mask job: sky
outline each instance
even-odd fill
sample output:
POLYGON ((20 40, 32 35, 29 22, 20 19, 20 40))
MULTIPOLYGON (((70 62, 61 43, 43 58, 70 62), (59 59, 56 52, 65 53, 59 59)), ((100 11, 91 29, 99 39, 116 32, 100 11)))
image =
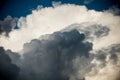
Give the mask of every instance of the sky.
POLYGON ((118 0, 53 0, 0 0, 0 67, 0 80, 120 80, 120 36, 119 32, 120 26, 120 6, 118 0))
MULTIPOLYGON (((46 0, 48 1, 44 0, 0 0, 0 19, 4 19, 6 16, 11 15, 13 17, 17 17, 26 16, 26 15, 31 13, 32 10, 36 9, 38 5, 42 5, 43 7, 47 7, 52 6, 51 2, 52 4, 53 0, 46 0)), ((67 3, 79 5, 83 5, 87 6, 88 9, 93 9, 99 11, 105 10, 113 6, 116 6, 120 8, 119 4, 119 0, 60 0, 62 1, 58 0, 54 0, 55 2, 59 2, 59 1, 63 4, 67 4, 67 3)))

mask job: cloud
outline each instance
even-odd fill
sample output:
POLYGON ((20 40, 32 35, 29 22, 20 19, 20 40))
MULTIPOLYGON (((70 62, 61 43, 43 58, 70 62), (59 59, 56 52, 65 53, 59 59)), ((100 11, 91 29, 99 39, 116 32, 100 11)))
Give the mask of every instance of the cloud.
POLYGON ((17 30, 13 30, 9 35, 11 37, 7 38, 3 37, 5 36, 1 36, 0 41, 1 41, 0 45, 3 46, 4 46, 5 49, 10 49, 17 52, 22 50, 24 43, 29 42, 33 39, 37 38, 42 35, 49 34, 53 33, 53 32, 61 30, 67 27, 72 24, 76 23, 81 24, 87 22, 89 22, 83 25, 92 25, 92 23, 99 24, 103 26, 106 26, 111 30, 109 34, 105 39, 105 37, 98 40, 98 39, 94 41, 94 48, 98 48, 96 49, 103 47, 103 45, 108 46, 109 43, 114 44, 118 43, 120 41, 119 32, 119 25, 118 27, 120 21, 120 17, 118 16, 114 16, 113 14, 106 11, 102 12, 98 12, 93 10, 86 10, 88 9, 84 6, 81 6, 69 4, 64 4, 66 5, 60 5, 56 7, 52 8, 54 7, 43 8, 39 10, 33 10, 32 14, 29 15, 25 17, 21 17, 18 21, 18 26, 22 29, 17 30), (108 42, 108 38, 110 38, 110 39, 108 42), (16 42, 17 44, 17 45, 15 44, 16 42), (106 43, 103 43, 104 42, 106 43))
POLYGON ((113 48, 108 47, 114 44, 120 44, 120 38, 119 34, 120 24, 120 17, 119 15, 115 15, 112 13, 108 11, 102 11, 88 10, 85 6, 81 6, 70 4, 57 5, 57 6, 52 7, 48 7, 42 8, 35 10, 32 11, 32 14, 27 15, 26 17, 22 17, 18 20, 17 25, 21 28, 18 30, 12 30, 7 38, 2 35, 0 37, 0 46, 2 46, 6 49, 10 49, 12 51, 8 51, 11 58, 13 62, 21 68, 20 76, 21 80, 24 78, 28 79, 32 77, 39 79, 36 75, 39 74, 43 73, 41 77, 39 77, 43 80, 44 76, 48 76, 44 78, 49 79, 54 77, 54 78, 54 79, 59 77, 63 79, 68 78, 68 77, 72 80, 76 80, 82 78, 86 75, 86 80, 99 80, 97 79, 104 80, 114 80, 118 77, 119 73, 119 62, 118 53, 120 53, 113 50, 113 53, 110 52, 113 48), (63 65, 63 67, 60 66, 60 70, 58 72, 56 66, 60 65, 56 62, 60 60, 64 61, 59 64, 64 64, 63 65), (62 55, 62 60, 60 57, 61 55, 56 53, 65 53, 65 55, 62 55), (18 55, 12 54, 12 52, 16 53, 20 54, 18 55), (87 38, 81 38, 79 36, 83 37, 80 35, 82 35, 87 38), (91 50, 91 54, 86 54, 91 50), (83 41, 81 43, 82 44, 79 44, 79 41, 83 41), (53 74, 57 73, 56 74, 55 78, 53 75, 53 74), (84 63, 82 63, 82 60, 84 60, 84 63), (42 64, 36 64, 40 62, 42 64), (46 71, 49 71, 47 75, 46 71), (114 76, 111 79, 110 76, 114 76), (72 52, 76 54, 73 55, 72 52), (57 55, 52 55, 55 53, 57 55), (60 73, 65 73, 61 75, 60 73), (50 77, 48 74, 50 74, 51 74, 50 77), (72 29, 70 29, 71 27, 72 25, 72 29), (69 31, 73 30, 73 32, 69 31), (80 32, 80 34, 77 33, 80 32), (91 41, 92 45, 90 43, 91 41), (77 53, 80 52, 80 54, 77 53), (81 53, 83 52, 84 54, 81 53), (70 53, 69 55, 67 54, 70 53), (56 56, 57 58, 54 57, 56 56), (50 65, 49 67, 47 66, 50 65))
MULTIPOLYGON (((91 71, 87 74, 86 75, 86 80, 108 80, 106 79, 112 80, 116 80, 120 78, 118 75, 120 74, 119 72, 120 70, 119 65, 120 67, 119 61, 120 63, 119 57, 120 51, 120 47, 119 43, 117 44, 110 44, 109 46, 105 47, 105 45, 104 45, 98 49, 94 49, 94 45, 98 45, 93 43, 93 47, 92 54, 90 59, 92 59, 90 63, 85 66, 91 67, 92 67, 92 69, 90 68, 87 69, 91 71), (110 78, 108 77, 112 76, 112 78, 110 78), (113 71, 112 68, 115 68, 113 71), (107 72, 105 71, 108 70, 107 72)), ((71 30, 76 29, 80 32, 83 32, 81 33, 85 34, 86 38, 85 40, 92 42, 94 42, 94 40, 99 40, 99 41, 106 37, 110 34, 111 30, 110 31, 109 27, 100 25, 101 24, 88 23, 85 23, 81 24, 73 24, 68 27, 62 31, 67 31, 71 30)), ((83 64, 77 63, 75 64, 78 64, 77 67, 76 67, 78 74, 77 72, 77 77, 79 77, 79 75, 84 74, 84 72, 80 70, 82 69, 78 66, 78 65, 82 65, 83 64)), ((87 60, 89 60, 89 58, 86 59, 82 58, 81 59, 77 58, 77 62, 79 62, 83 60, 84 60, 85 63, 83 65, 85 65, 87 60)), ((76 78, 71 79, 74 80, 76 80, 76 78)), ((84 71, 84 69, 86 67, 82 68, 84 71)))
POLYGON ((79 65, 79 70, 81 66, 81 70, 85 73, 80 75, 79 74, 79 79, 83 78, 87 72, 89 72, 91 67, 88 67, 87 63, 88 64, 90 64, 90 61, 93 59, 89 59, 90 55, 89 51, 93 50, 92 49, 92 43, 86 42, 85 44, 83 41, 85 38, 84 34, 80 34, 77 30, 71 30, 73 31, 65 32, 56 32, 50 35, 48 35, 46 36, 50 38, 44 38, 40 40, 39 39, 35 39, 33 40, 29 43, 24 44, 23 53, 22 59, 17 57, 19 56, 13 57, 12 56, 16 55, 11 53, 13 52, 8 52, 11 57, 16 65, 20 67, 20 72, 19 79, 22 80, 34 80, 32 79, 41 80, 71 80, 71 76, 74 75, 76 75, 76 68, 78 64, 74 64, 77 58, 81 59, 81 60, 83 59, 87 62, 83 62, 79 60, 80 62, 80 64, 82 64, 86 63, 87 64, 85 65, 79 65), (83 66, 86 68, 84 70, 83 66), (19 59, 19 63, 18 61, 19 59))
POLYGON ((24 44, 23 53, 23 55, 21 56, 9 50, 7 52, 11 58, 13 63, 17 65, 20 69, 19 79, 17 80, 34 80, 32 79, 40 80, 38 79, 47 80, 56 80, 54 79, 61 80, 76 80, 81 79, 85 77, 86 79, 87 80, 97 80, 99 76, 99 80, 104 80, 108 79, 111 80, 115 80, 119 79, 119 73, 120 67, 119 69, 120 63, 119 65, 120 59, 119 60, 120 54, 120 44, 115 44, 102 49, 94 52, 94 54, 89 51, 92 51, 93 44, 89 42, 84 42, 85 38, 85 36, 84 34, 80 34, 79 30, 71 29, 73 30, 55 32, 52 34, 43 36, 38 39, 34 39, 29 43, 24 44), (112 76, 112 78, 108 78, 111 76, 112 76), (114 70, 112 69, 113 67, 114 69, 114 70))
POLYGON ((113 14, 116 15, 120 15, 120 10, 117 6, 113 6, 111 7, 107 10, 108 12, 113 14))
POLYGON ((6 53, 6 51, 2 48, 4 47, 0 47, 0 80, 16 80, 19 72, 19 68, 14 64, 13 65, 10 58, 6 53))
POLYGON ((7 16, 4 20, 5 21, 0 21, 0 34, 4 34, 2 35, 8 36, 10 31, 12 31, 12 28, 13 30, 16 26, 17 22, 17 18, 12 18, 11 16, 7 16))
POLYGON ((89 4, 95 0, 84 0, 83 4, 84 3, 85 4, 89 4))
POLYGON ((89 75, 88 78, 88 80, 108 80, 106 79, 113 80, 119 80, 120 78, 119 73, 120 75, 120 58, 119 60, 120 56, 120 44, 116 44, 109 46, 100 50, 95 52, 96 54, 95 53, 94 58, 92 62, 92 63, 96 65, 96 66, 93 67, 93 71, 92 69, 91 72, 87 75, 89 75))
POLYGON ((85 34, 86 38, 86 40, 92 41, 92 40, 97 38, 98 39, 102 38, 103 37, 107 37, 105 36, 109 35, 110 29, 106 26, 101 25, 101 24, 92 23, 84 22, 86 23, 78 24, 73 24, 64 29, 63 30, 63 31, 67 31, 71 30, 76 29, 80 32, 84 34, 85 34), (86 25, 87 24, 89 25, 86 25))
POLYGON ((56 7, 61 5, 61 1, 55 2, 56 1, 52 1, 53 8, 54 7, 56 7))

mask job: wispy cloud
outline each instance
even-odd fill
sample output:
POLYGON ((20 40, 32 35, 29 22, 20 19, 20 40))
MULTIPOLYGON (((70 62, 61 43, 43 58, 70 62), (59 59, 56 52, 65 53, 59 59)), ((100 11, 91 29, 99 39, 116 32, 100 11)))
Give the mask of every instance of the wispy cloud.
POLYGON ((89 4, 93 2, 95 0, 84 0, 83 4, 84 3, 85 4, 89 4))

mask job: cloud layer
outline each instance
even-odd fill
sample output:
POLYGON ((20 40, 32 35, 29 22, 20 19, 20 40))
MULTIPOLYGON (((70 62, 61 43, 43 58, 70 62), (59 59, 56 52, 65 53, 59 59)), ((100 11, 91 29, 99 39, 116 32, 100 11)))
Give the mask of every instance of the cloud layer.
POLYGON ((53 7, 40 8, 31 12, 33 13, 26 16, 27 17, 22 17, 18 20, 17 25, 20 29, 11 31, 11 27, 9 30, 4 29, 4 31, 2 28, 2 32, 4 32, 9 33, 9 37, 5 37, 4 35, 0 35, 0 46, 2 46, 6 49, 4 50, 11 49, 7 51, 7 53, 11 58, 13 63, 17 65, 20 69, 20 71, 18 79, 21 80, 33 80, 33 78, 37 80, 41 79, 44 80, 76 80, 80 79, 84 77, 88 80, 119 80, 119 72, 120 60, 119 61, 120 54, 120 50, 119 52, 120 46, 119 47, 120 41, 120 37, 119 32, 120 26, 120 16, 114 14, 109 11, 106 11, 100 12, 92 10, 88 10, 85 6, 81 6, 69 4, 60 5, 57 4, 53 7))
POLYGON ((24 47, 22 51, 23 53, 22 57, 18 54, 14 53, 9 50, 8 49, 7 53, 11 58, 13 63, 17 65, 20 69, 18 80, 34 80, 32 79, 40 80, 38 79, 47 80, 76 80, 86 78, 86 80, 107 80, 105 79, 114 80, 120 80, 119 73, 120 67, 119 69, 120 63, 120 44, 115 44, 107 47, 100 50, 97 50, 93 52, 91 52, 92 50, 93 44, 89 42, 83 41, 86 39, 84 34, 79 34, 81 33, 77 30, 73 29, 72 30, 59 32, 56 32, 50 35, 45 35, 41 37, 43 38, 38 39, 34 39, 29 43, 24 44, 24 47), (112 69, 113 67, 114 69, 114 70, 112 69), (112 77, 112 78, 110 77, 111 75, 112 77))

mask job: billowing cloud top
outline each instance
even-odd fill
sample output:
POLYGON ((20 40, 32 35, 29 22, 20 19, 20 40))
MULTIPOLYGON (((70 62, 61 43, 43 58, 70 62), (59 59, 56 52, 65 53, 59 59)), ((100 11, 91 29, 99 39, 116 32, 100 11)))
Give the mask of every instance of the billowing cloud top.
MULTIPOLYGON (((86 25, 91 25, 91 23, 94 23, 101 24, 101 25, 109 27, 111 30, 111 32, 109 36, 109 41, 106 39, 105 38, 103 39, 106 44, 112 43, 116 43, 120 41, 119 34, 118 35, 119 30, 120 18, 119 16, 115 16, 111 13, 109 13, 106 11, 102 12, 98 12, 93 10, 86 10, 88 9, 84 6, 80 6, 76 5, 67 4, 65 5, 60 5, 56 7, 52 7, 44 8, 38 10, 34 10, 31 14, 26 17, 21 17, 18 22, 18 26, 22 29, 12 31, 9 35, 11 36, 7 39, 4 37, 0 38, 1 43, 0 44, 0 45, 5 47, 5 49, 10 49, 14 51, 19 51, 23 48, 23 44, 30 41, 31 40, 45 34, 49 34, 59 30, 63 29, 69 25, 76 23, 80 23, 79 24, 86 22, 89 22, 90 24, 87 23, 86 25), (114 33, 114 37, 113 35, 114 33), (17 42, 17 46, 16 44, 17 42)), ((102 41, 99 41, 99 46, 100 46, 105 43, 100 43, 102 41)), ((97 41, 96 43, 98 44, 97 41)))

